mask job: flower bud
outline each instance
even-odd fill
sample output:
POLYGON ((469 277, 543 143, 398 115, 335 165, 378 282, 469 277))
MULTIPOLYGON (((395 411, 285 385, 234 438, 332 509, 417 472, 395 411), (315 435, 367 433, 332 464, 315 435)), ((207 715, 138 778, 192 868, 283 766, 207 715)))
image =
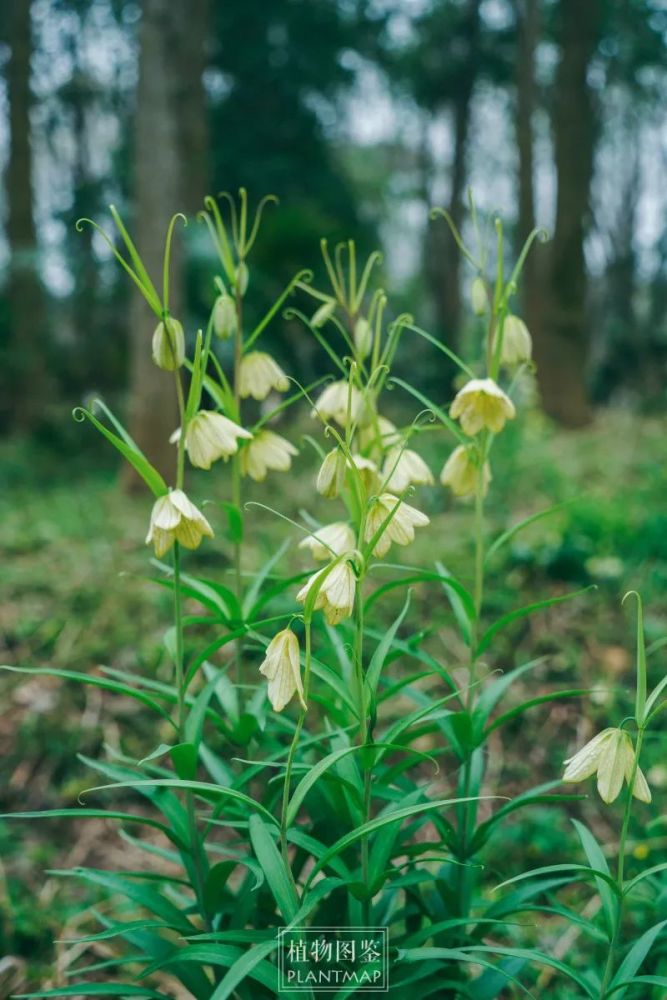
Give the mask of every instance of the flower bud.
MULTIPOLYGON (((510 367, 532 360, 532 340, 525 323, 517 316, 510 314, 504 320, 500 359, 500 363, 510 367)), ((497 342, 497 331, 492 345, 495 353, 497 342)))
POLYGON ((235 278, 235 284, 241 296, 244 296, 247 290, 249 279, 249 273, 247 265, 242 261, 237 268, 235 278))
POLYGON ((336 447, 326 455, 318 473, 316 484, 316 489, 322 496, 332 499, 338 496, 343 486, 345 478, 346 462, 345 455, 336 447))
POLYGON ((313 315, 311 319, 311 326, 318 329, 324 325, 334 314, 336 307, 336 303, 335 299, 331 298, 322 303, 313 315))
POLYGON ((229 294, 225 293, 218 296, 215 302, 213 312, 213 325, 216 335, 222 339, 229 339, 235 336, 237 328, 237 314, 235 301, 229 294))
POLYGON ((372 343, 372 329, 368 320, 361 315, 357 320, 354 327, 353 336, 356 349, 359 356, 362 360, 366 358, 370 352, 372 343))
POLYGON ((177 320, 171 317, 166 317, 155 329, 152 340, 152 355, 154 363, 161 369, 167 371, 177 371, 182 365, 185 358, 185 342, 182 324, 177 320))
POLYGON ((478 276, 473 281, 471 289, 471 302, 473 311, 476 316, 483 316, 487 312, 488 306, 488 301, 487 292, 484 280, 478 276))

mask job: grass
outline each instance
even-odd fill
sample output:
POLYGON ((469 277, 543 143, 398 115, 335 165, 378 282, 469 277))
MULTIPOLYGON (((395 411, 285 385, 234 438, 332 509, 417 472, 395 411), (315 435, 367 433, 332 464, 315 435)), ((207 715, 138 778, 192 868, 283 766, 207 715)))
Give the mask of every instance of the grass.
MULTIPOLYGON (((590 736, 593 727, 621 720, 633 672, 633 611, 620 608, 621 595, 633 588, 644 596, 648 642, 667 634, 667 508, 667 443, 663 420, 621 412, 601 412, 593 426, 574 435, 552 428, 535 410, 497 439, 488 527, 492 536, 524 517, 553 504, 577 498, 573 504, 522 532, 496 558, 486 605, 493 617, 545 596, 596 584, 598 589, 511 628, 496 647, 488 669, 507 669, 528 656, 547 656, 529 683, 536 694, 559 686, 593 688, 593 711, 582 712, 576 702, 556 703, 517 722, 494 747, 491 777, 515 792, 539 771, 545 781, 558 777, 564 752, 590 736)), ((78 427, 64 451, 16 440, 2 446, 0 624, 0 663, 94 671, 102 664, 164 677, 170 669, 162 640, 170 602, 167 592, 147 582, 150 554, 143 544, 151 498, 121 495, 112 454, 100 450, 93 433, 78 427)), ((91 781, 76 758, 77 751, 96 756, 105 743, 141 758, 160 740, 134 705, 89 688, 85 692, 49 678, 8 674, 0 678, 0 758, 3 770, 3 812, 74 804, 91 781)), ((53 958, 53 940, 81 906, 75 887, 43 876, 43 869, 74 863, 93 863, 102 842, 108 850, 128 850, 104 823, 55 837, 53 824, 30 824, 19 843, 15 825, 0 827, 4 874, 0 903, 0 945, 6 953, 30 959, 29 981, 40 983, 53 958)), ((435 487, 418 494, 412 502, 428 513, 434 524, 399 556, 406 564, 427 565, 437 557, 462 576, 470 576, 469 508, 435 487)), ((526 858, 525 823, 531 823, 529 854, 565 856, 570 835, 567 818, 539 808, 518 820, 508 844, 507 870, 512 871, 512 856, 526 858)), ((303 508, 325 521, 331 512, 312 488, 316 460, 306 445, 292 473, 272 479, 276 508, 292 518, 303 508)), ((245 520, 252 560, 275 548, 293 530, 269 513, 252 507, 245 520)), ((218 538, 198 551, 188 564, 192 571, 220 577, 230 566, 222 512, 209 508, 218 538)), ((444 617, 436 585, 415 590, 411 612, 427 625, 444 617)), ((442 435, 426 432, 415 446, 438 472, 450 447, 442 435)), ((612 838, 615 814, 590 801, 580 807, 603 840, 612 838)), ((449 663, 457 654, 455 633, 445 623, 431 636, 435 651, 449 663)), ((667 775, 657 745, 647 747, 649 778, 656 790, 667 785, 667 775)), ((308 562, 291 547, 280 570, 303 570, 308 562)), ((665 853, 658 832, 636 848, 665 853)), ((214 480, 193 479, 192 492, 200 501, 214 480)), ((281 430, 294 440, 310 429, 305 425, 281 430)), ((662 670, 657 656, 651 666, 656 681, 662 670)), ((387 615, 397 611, 386 601, 387 615)))

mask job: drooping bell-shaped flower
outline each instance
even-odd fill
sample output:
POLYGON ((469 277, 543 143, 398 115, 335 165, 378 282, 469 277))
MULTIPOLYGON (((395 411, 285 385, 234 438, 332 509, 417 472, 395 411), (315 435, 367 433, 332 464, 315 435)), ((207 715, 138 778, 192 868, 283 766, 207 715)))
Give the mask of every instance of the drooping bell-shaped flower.
POLYGON ((472 379, 458 392, 450 408, 450 416, 454 419, 459 419, 462 428, 466 434, 473 436, 484 428, 496 433, 500 432, 508 419, 513 419, 516 411, 513 403, 492 378, 484 379, 472 379))
POLYGON ((381 558, 387 553, 392 542, 401 545, 406 545, 412 542, 415 536, 414 528, 429 525, 429 517, 390 493, 384 493, 371 502, 366 519, 364 541, 370 541, 392 513, 392 516, 374 546, 373 555, 381 558))
POLYGON ((308 709, 304 700, 304 693, 301 675, 299 643, 296 634, 288 628, 276 634, 267 647, 264 660, 259 669, 268 681, 267 693, 274 711, 281 712, 297 692, 303 710, 308 709))
POLYGON ((330 499, 337 498, 343 486, 345 478, 346 462, 345 456, 339 448, 333 448, 325 457, 319 470, 316 482, 316 490, 323 496, 330 499))
MULTIPOLYGON (((472 496, 476 492, 479 473, 479 462, 474 446, 459 445, 450 455, 444 465, 440 475, 440 482, 451 489, 455 496, 461 497, 472 496)), ((490 466, 487 460, 484 465, 482 476, 483 480, 482 485, 483 495, 486 495, 491 478, 490 466)))
POLYGON ((265 479, 268 471, 288 471, 291 465, 292 456, 298 454, 298 450, 287 440, 281 436, 269 430, 259 430, 254 436, 252 442, 241 451, 241 467, 242 473, 259 482, 265 479))
MULTIPOLYGON (((212 463, 222 458, 226 460, 238 451, 240 439, 250 440, 254 435, 223 415, 213 411, 200 411, 188 422, 185 439, 185 447, 192 465, 204 469, 210 469, 212 463)), ((180 428, 171 436, 172 443, 180 438, 180 428)))
POLYGON ((311 414, 314 418, 318 416, 325 420, 333 419, 342 426, 346 427, 348 416, 348 401, 351 420, 356 423, 361 411, 363 400, 361 393, 355 386, 350 386, 347 382, 340 380, 327 386, 317 400, 311 414))
POLYGON ((320 571, 309 578, 298 593, 296 598, 298 602, 305 603, 312 588, 319 585, 319 589, 314 606, 315 610, 322 610, 327 621, 331 625, 335 625, 353 614, 356 588, 356 577, 351 564, 347 561, 342 561, 333 567, 328 573, 326 569, 320 571))
POLYGON ((167 494, 158 498, 155 502, 151 514, 149 529, 146 539, 146 544, 153 543, 156 556, 161 559, 176 541, 188 549, 196 549, 204 536, 213 537, 213 530, 205 517, 181 489, 173 489, 167 494))
POLYGON ((239 393, 242 398, 252 397, 258 401, 266 398, 272 390, 284 393, 289 387, 289 382, 283 370, 271 356, 265 352, 252 351, 242 357, 240 368, 240 377, 239 393))
MULTIPOLYGON (((532 340, 525 322, 517 316, 510 314, 504 319, 502 341, 500 352, 500 363, 512 367, 522 363, 530 362, 532 355, 532 340)), ((495 354, 498 333, 496 332, 493 343, 493 350, 495 354)))
MULTIPOLYGON (((598 792, 605 803, 610 804, 618 797, 624 781, 630 784, 635 766, 635 750, 628 732, 618 728, 608 728, 599 733, 572 757, 565 761, 566 767, 563 777, 564 782, 581 782, 596 774, 598 792)), ((648 804, 651 800, 651 793, 642 770, 637 766, 632 794, 639 800, 648 804)))
POLYGON ((401 493, 410 485, 431 485, 434 481, 431 471, 426 463, 418 453, 410 449, 401 449, 399 445, 390 450, 385 461, 382 474, 387 490, 397 493, 401 493))
POLYGON ((355 546, 355 535, 350 525, 346 522, 336 522, 317 529, 299 543, 299 548, 309 549, 313 557, 318 560, 326 560, 353 550, 355 546))

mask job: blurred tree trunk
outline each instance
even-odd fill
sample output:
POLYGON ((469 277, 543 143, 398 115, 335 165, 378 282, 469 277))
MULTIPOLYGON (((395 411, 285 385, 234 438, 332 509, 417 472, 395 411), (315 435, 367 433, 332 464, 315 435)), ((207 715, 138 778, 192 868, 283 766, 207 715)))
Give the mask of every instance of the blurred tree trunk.
MULTIPOLYGON (((452 101, 452 114, 454 149, 451 167, 450 193, 448 210, 457 228, 461 228, 465 211, 464 197, 467 175, 467 158, 472 98, 479 68, 478 50, 479 46, 481 0, 467 0, 463 36, 465 40, 466 50, 458 80, 456 94, 452 101)), ((443 339, 456 351, 459 338, 461 314, 460 255, 444 219, 440 218, 429 222, 426 237, 426 272, 435 306, 437 322, 443 339)))
MULTIPOLYGON (((207 8, 207 0, 192 0, 186 5, 163 0, 144 0, 140 36, 140 58, 136 118, 134 183, 136 243, 156 287, 161 288, 164 241, 170 217, 179 210, 196 208, 201 202, 206 168, 205 144, 205 102, 201 78, 207 8)), ((157 320, 137 293, 131 303, 130 427, 132 436, 169 483, 174 481, 175 450, 168 440, 178 423, 174 376, 155 367, 151 355, 151 339, 157 320)), ((182 246, 183 238, 181 226, 175 233, 171 255, 170 313, 184 321, 185 296, 182 246)), ((129 467, 123 474, 124 487, 132 489, 139 484, 136 476, 129 467)))
MULTIPOLYGON (((516 130, 519 159, 518 168, 518 196, 519 204, 517 234, 519 251, 535 226, 534 166, 534 118, 537 102, 535 62, 540 27, 539 0, 516 0, 515 7, 518 43, 516 77, 517 94, 516 115, 516 130)), ((521 282, 521 297, 523 316, 534 337, 540 337, 539 329, 541 322, 543 297, 541 284, 544 277, 539 267, 540 261, 533 248, 526 261, 521 282)))
POLYGON ((6 185, 8 213, 7 232, 10 254, 8 293, 8 340, 3 368, 7 378, 1 406, 7 423, 25 431, 35 425, 42 411, 50 382, 47 373, 44 327, 45 317, 43 290, 39 273, 39 257, 36 230, 33 213, 33 194, 32 190, 33 162, 30 115, 32 101, 30 85, 32 44, 31 0, 15 0, 2 11, 4 35, 11 49, 7 75, 9 114, 10 148, 6 185))
POLYGON ((577 427, 586 424, 591 418, 586 376, 589 344, 586 303, 588 287, 584 247, 589 215, 589 198, 597 133, 597 118, 587 74, 599 37, 603 0, 560 0, 560 60, 557 73, 554 99, 553 122, 557 191, 556 222, 550 257, 547 304, 548 314, 543 328, 537 331, 535 346, 540 391, 545 412, 565 426, 577 427))

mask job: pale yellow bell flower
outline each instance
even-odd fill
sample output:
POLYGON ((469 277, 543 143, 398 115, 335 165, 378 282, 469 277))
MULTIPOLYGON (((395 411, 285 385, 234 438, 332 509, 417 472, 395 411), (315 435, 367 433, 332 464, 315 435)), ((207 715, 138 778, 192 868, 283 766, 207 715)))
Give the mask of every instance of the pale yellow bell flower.
MULTIPOLYGON (((500 362, 509 367, 530 361, 532 357, 532 340, 527 327, 523 320, 511 314, 506 317, 503 326, 503 332, 500 356, 500 362)), ((493 343, 493 351, 495 355, 497 344, 498 332, 496 332, 493 343)))
MULTIPOLYGON (((563 782, 582 782, 597 772, 597 786, 600 796, 605 803, 610 804, 618 797, 624 781, 630 784, 635 764, 635 750, 629 734, 623 730, 616 728, 608 728, 599 733, 572 757, 565 761, 566 768, 563 777, 563 782)), ((651 793, 641 768, 637 768, 634 782, 633 795, 642 802, 651 803, 651 793)))
POLYGON ((353 550, 355 546, 355 535, 350 525, 345 522, 336 522, 317 529, 317 530, 303 539, 299 544, 299 548, 308 549, 316 560, 326 560, 353 550))
POLYGON ((374 546, 373 555, 382 558, 388 551, 392 541, 400 545, 406 545, 412 542, 415 536, 415 527, 421 527, 430 524, 429 518, 425 514, 389 493, 384 493, 371 502, 367 514, 364 533, 364 541, 370 541, 392 512, 395 512, 374 546))
POLYGON ((264 352, 252 351, 242 357, 240 366, 239 383, 239 393, 242 398, 246 398, 250 396, 256 400, 263 400, 274 390, 281 392, 287 391, 289 387, 289 381, 282 369, 270 355, 264 352))
POLYGON ((325 457, 319 470, 316 482, 316 490, 324 497, 331 499, 338 497, 345 481, 346 459, 340 449, 334 447, 325 457))
POLYGON ((463 430, 468 435, 473 436, 485 428, 497 433, 502 430, 507 420, 514 418, 516 411, 513 403, 492 378, 472 379, 458 392, 450 408, 450 416, 455 419, 459 419, 463 430))
POLYGON ((352 421, 356 422, 362 409, 363 397, 358 389, 341 380, 327 386, 317 400, 311 414, 314 418, 318 416, 324 420, 334 419, 342 427, 346 427, 348 414, 348 398, 350 405, 350 413, 352 421))
MULTIPOLYGON (((222 458, 226 460, 238 451, 240 439, 250 440, 254 436, 249 432, 224 416, 213 411, 198 411, 187 425, 185 440, 185 447, 192 466, 204 469, 210 469, 212 463, 222 458)), ((169 438, 173 443, 180 439, 180 428, 169 438)))
POLYGON ((375 419, 371 419, 358 430, 358 444, 361 451, 377 461, 381 461, 384 450, 400 443, 400 435, 395 425, 390 420, 378 414, 375 419))
POLYGON ((236 333, 238 320, 235 300, 229 294, 225 293, 218 296, 214 304, 213 313, 213 327, 217 336, 225 340, 234 337, 236 333))
MULTIPOLYGON (((440 482, 451 489, 455 496, 461 497, 472 496, 476 493, 479 468, 474 446, 459 445, 450 455, 444 465, 440 475, 440 482)), ((482 491, 485 496, 492 477, 489 462, 484 463, 482 491)))
POLYGON ((152 355, 154 363, 161 369, 167 371, 176 371, 183 365, 185 357, 185 342, 182 324, 172 317, 168 317, 156 326, 152 340, 152 355))
POLYGON ((323 611, 326 621, 331 625, 335 625, 353 614, 356 586, 356 577, 349 561, 341 561, 328 573, 326 568, 311 576, 297 594, 296 600, 301 603, 305 603, 312 588, 321 580, 321 585, 315 602, 314 609, 323 611), (328 574, 322 579, 324 573, 328 574))
POLYGON ((371 495, 380 488, 380 480, 379 471, 376 464, 370 459, 358 454, 352 455, 352 463, 358 471, 367 495, 371 495))
POLYGON ((240 458, 242 474, 259 482, 265 479, 268 471, 287 471, 291 466, 292 456, 298 455, 298 450, 287 440, 281 436, 269 430, 260 430, 255 434, 251 443, 242 450, 240 458))
POLYGON ((299 645, 297 637, 291 629, 287 628, 276 634, 266 648, 265 658, 258 670, 268 679, 267 695, 275 712, 281 712, 297 692, 303 710, 307 709, 305 701, 301 674, 299 645))
POLYGON ((176 541, 188 549, 196 549, 204 536, 213 537, 213 530, 205 517, 180 489, 173 489, 167 494, 158 498, 155 502, 151 514, 149 529, 146 539, 146 544, 153 543, 156 556, 161 559, 176 541))
POLYGON ((435 482, 431 471, 420 455, 414 451, 396 446, 389 451, 384 464, 382 475, 386 489, 396 493, 402 493, 410 484, 421 485, 431 485, 435 482))

